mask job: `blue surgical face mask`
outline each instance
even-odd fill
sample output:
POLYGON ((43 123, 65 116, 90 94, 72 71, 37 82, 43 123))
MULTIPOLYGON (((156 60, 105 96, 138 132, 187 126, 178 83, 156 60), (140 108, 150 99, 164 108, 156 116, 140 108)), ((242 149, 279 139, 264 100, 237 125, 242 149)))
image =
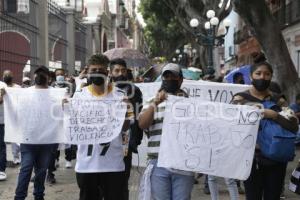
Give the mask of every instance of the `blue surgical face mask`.
POLYGON ((65 79, 65 77, 60 75, 58 76, 56 76, 56 82, 59 83, 64 83, 65 79))

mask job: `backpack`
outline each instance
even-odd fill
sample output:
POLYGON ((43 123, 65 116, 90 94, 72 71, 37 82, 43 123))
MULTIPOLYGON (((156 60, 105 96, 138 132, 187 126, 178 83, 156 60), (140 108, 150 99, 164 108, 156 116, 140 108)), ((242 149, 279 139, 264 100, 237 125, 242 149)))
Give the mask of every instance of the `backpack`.
MULTIPOLYGON (((283 128, 276 122, 270 119, 262 119, 260 122, 260 127, 258 133, 257 140, 257 144, 259 145, 261 152, 263 156, 272 160, 280 162, 285 162, 292 161, 295 156, 295 145, 294 143, 296 138, 295 134, 283 128)), ((270 100, 262 100, 264 101, 259 100, 252 96, 248 93, 238 93, 237 95, 241 96, 248 100, 252 100, 255 98, 257 102, 261 103, 265 109, 270 109, 280 113, 281 109, 275 102, 274 98, 270 100)))
MULTIPOLYGON (((292 161, 295 156, 295 145, 296 135, 293 133, 283 128, 276 122, 270 119, 262 119, 260 123, 260 128, 258 134, 257 143, 260 147, 260 149, 263 155, 268 158, 280 162, 285 162, 292 161)), ((279 106, 272 101, 263 101, 262 103, 265 109, 271 109, 277 111, 279 106)))

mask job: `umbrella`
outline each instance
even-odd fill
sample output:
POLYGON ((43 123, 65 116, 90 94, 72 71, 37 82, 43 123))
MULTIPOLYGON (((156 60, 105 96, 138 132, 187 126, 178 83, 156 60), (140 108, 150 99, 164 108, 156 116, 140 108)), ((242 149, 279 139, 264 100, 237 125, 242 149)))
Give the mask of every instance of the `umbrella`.
POLYGON ((162 63, 164 64, 158 64, 153 66, 146 71, 142 76, 143 77, 148 79, 152 81, 156 79, 160 74, 162 69, 166 64, 167 63, 162 63))
POLYGON ((116 48, 109 50, 104 53, 108 58, 112 60, 113 59, 120 58, 125 60, 127 65, 130 67, 144 67, 149 66, 149 61, 147 57, 143 54, 137 50, 133 49, 125 48, 116 48))
POLYGON ((225 80, 226 79, 228 83, 233 83, 233 78, 236 73, 240 73, 244 76, 243 77, 245 84, 249 85, 251 84, 250 73, 250 69, 251 65, 247 65, 240 67, 232 71, 228 74, 225 76, 225 80))

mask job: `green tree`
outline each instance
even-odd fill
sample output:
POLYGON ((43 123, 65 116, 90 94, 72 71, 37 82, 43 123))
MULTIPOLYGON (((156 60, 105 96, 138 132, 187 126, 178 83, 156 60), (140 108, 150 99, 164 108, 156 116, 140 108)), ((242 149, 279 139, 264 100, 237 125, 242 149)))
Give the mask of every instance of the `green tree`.
POLYGON ((179 48, 189 41, 190 35, 182 27, 178 21, 177 17, 174 14, 170 8, 166 5, 164 1, 150 0, 142 0, 139 9, 142 14, 145 21, 147 25, 145 28, 145 37, 149 45, 151 50, 151 54, 153 57, 158 56, 164 56, 170 59, 173 57, 176 49, 179 48))
MULTIPOLYGON (((190 32, 194 31, 188 25, 189 20, 194 17, 200 19, 200 24, 204 24, 205 12, 209 9, 217 10, 217 15, 221 20, 229 14, 231 6, 233 6, 235 10, 240 16, 245 23, 249 26, 253 34, 260 44, 268 60, 272 64, 274 71, 274 80, 278 82, 283 90, 287 95, 288 97, 293 98, 300 89, 300 84, 297 72, 291 58, 286 44, 283 37, 279 24, 274 18, 265 0, 187 0, 165 0, 165 1, 177 17, 178 20, 183 27, 190 32), (230 3, 229 7, 226 6, 230 3)), ((281 0, 284 5, 287 0, 281 0)), ((198 31, 203 32, 203 26, 198 31)))
POLYGON ((207 62, 208 54, 208 50, 207 46, 203 45, 201 41, 197 39, 196 33, 207 34, 207 32, 204 27, 204 23, 208 20, 206 16, 206 12, 211 9, 216 11, 216 15, 219 19, 221 21, 228 16, 232 9, 232 5, 229 0, 164 0, 165 4, 173 11, 173 15, 176 15, 177 20, 187 33, 188 32, 193 40, 192 44, 198 44, 198 50, 199 54, 198 55, 199 59, 196 59, 201 63, 197 63, 196 65, 200 64, 204 70, 208 64, 207 62), (193 18, 197 18, 200 25, 195 29, 190 27, 190 20, 193 18))

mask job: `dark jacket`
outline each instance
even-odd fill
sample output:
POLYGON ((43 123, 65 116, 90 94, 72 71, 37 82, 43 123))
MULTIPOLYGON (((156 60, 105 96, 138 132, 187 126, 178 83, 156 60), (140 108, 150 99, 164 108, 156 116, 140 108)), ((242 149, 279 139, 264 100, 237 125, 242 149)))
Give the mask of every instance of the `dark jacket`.
POLYGON ((142 109, 143 100, 142 93, 138 87, 133 84, 129 84, 124 87, 121 88, 122 90, 126 92, 126 93, 129 98, 130 103, 133 105, 134 113, 134 123, 130 125, 130 132, 129 147, 129 151, 136 153, 138 152, 137 148, 141 143, 143 136, 143 130, 139 127, 137 118, 142 109))

